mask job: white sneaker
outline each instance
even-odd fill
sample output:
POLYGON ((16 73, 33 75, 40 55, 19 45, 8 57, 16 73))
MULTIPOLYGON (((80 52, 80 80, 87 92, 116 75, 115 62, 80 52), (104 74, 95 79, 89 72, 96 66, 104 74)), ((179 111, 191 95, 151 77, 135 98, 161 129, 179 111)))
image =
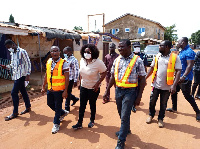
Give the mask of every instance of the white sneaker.
POLYGON ((68 115, 69 113, 69 111, 65 110, 64 109, 65 113, 66 114, 61 115, 59 119, 61 122, 64 118, 64 117, 68 115))
POLYGON ((164 126, 164 124, 162 120, 158 120, 158 124, 159 128, 163 128, 164 126))
POLYGON ((58 132, 60 127, 60 125, 56 124, 54 124, 52 130, 52 134, 54 134, 58 132))

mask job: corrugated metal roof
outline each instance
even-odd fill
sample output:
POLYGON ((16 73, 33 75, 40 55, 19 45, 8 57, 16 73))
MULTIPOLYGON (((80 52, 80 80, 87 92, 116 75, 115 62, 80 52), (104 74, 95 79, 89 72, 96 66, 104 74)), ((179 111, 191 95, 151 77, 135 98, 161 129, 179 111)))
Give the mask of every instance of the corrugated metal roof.
POLYGON ((127 13, 123 15, 105 24, 105 26, 120 19, 128 15, 129 15, 142 19, 152 22, 160 26, 165 30, 167 29, 158 22, 148 19, 132 14, 128 13, 127 13))
POLYGON ((26 29, 16 26, 3 23, 0 23, 0 33, 5 34, 21 35, 28 35, 28 31, 30 30, 26 29))

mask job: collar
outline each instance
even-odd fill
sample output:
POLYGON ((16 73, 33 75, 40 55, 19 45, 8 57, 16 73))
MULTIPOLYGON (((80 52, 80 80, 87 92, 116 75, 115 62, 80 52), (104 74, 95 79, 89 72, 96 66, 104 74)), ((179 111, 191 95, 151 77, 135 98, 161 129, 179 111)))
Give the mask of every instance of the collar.
POLYGON ((112 56, 116 55, 118 53, 114 52, 116 53, 109 54, 112 56))
POLYGON ((129 56, 125 58, 121 55, 120 56, 121 59, 126 59, 124 60, 131 59, 132 59, 134 55, 133 51, 129 56))
POLYGON ((182 50, 185 50, 189 48, 189 45, 188 45, 182 50))
POLYGON ((171 51, 169 54, 165 56, 161 54, 161 57, 169 57, 171 53, 171 51))
MULTIPOLYGON (((89 64, 93 63, 98 59, 92 59, 92 60, 89 64)), ((87 66, 88 65, 86 59, 83 58, 84 62, 86 65, 87 66)))
POLYGON ((56 63, 59 62, 60 58, 59 56, 59 59, 55 61, 52 59, 52 61, 56 63))

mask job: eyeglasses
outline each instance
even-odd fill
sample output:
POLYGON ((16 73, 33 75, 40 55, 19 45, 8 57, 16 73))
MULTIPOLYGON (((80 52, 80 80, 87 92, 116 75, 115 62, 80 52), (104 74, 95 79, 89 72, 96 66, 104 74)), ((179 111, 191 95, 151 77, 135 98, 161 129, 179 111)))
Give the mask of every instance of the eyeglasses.
POLYGON ((87 51, 86 51, 83 53, 91 54, 91 52, 87 51))

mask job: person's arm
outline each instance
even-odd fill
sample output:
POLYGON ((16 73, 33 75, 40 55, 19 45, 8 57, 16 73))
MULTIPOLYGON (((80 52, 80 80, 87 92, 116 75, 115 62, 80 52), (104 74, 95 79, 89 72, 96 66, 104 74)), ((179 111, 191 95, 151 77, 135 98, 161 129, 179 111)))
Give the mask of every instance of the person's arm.
POLYGON ((141 100, 144 88, 145 88, 146 82, 145 76, 138 76, 138 78, 140 81, 139 88, 139 92, 136 99, 135 104, 135 105, 139 105, 141 100))
POLYGON ((41 92, 43 95, 45 92, 45 87, 47 83, 47 74, 45 72, 45 74, 42 87, 41 92))
POLYGON ((79 76, 79 66, 78 61, 79 60, 75 59, 74 64, 74 87, 78 86, 77 85, 77 81, 79 76))
POLYGON ((106 99, 107 95, 107 91, 110 90, 110 89, 115 83, 114 73, 111 73, 111 75, 108 86, 103 96, 103 99, 106 99))
POLYGON ((177 69, 175 75, 174 83, 173 84, 170 88, 171 95, 172 93, 173 95, 176 91, 176 87, 180 79, 181 71, 181 69, 177 69))
POLYGON ((62 97, 65 98, 67 98, 68 94, 67 90, 68 92, 69 78, 69 68, 64 70, 63 70, 65 78, 65 89, 63 93, 62 92, 62 97))
POLYGON ((185 76, 187 76, 190 72, 191 71, 194 64, 194 60, 187 60, 187 65, 186 69, 184 73, 180 79, 179 82, 181 83, 185 81, 185 76))
POLYGON ((28 81, 29 81, 29 77, 31 73, 31 63, 27 52, 25 51, 26 50, 22 51, 22 54, 25 64, 24 64, 27 71, 27 75, 25 80, 28 81))
POLYGON ((93 87, 95 92, 97 92, 99 88, 99 86, 104 79, 107 73, 107 69, 105 72, 101 73, 100 74, 100 78, 93 87))
POLYGON ((150 69, 149 69, 145 78, 148 79, 149 76, 153 73, 154 67, 150 67, 150 69))

